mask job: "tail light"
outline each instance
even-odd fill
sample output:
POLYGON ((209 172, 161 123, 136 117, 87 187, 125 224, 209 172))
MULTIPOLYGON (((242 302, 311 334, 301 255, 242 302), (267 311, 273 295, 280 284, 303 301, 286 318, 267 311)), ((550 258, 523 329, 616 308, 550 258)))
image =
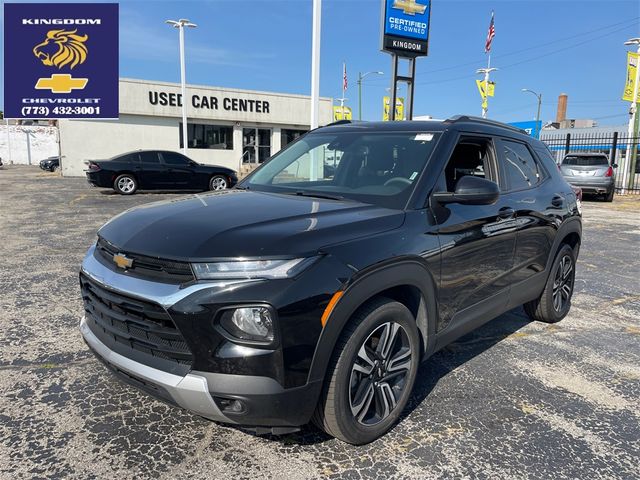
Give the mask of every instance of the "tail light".
POLYGON ((613 173, 613 168, 610 166, 609 166, 604 176, 607 177, 612 177, 614 172, 613 173))
POLYGON ((582 189, 579 187, 571 185, 571 187, 574 192, 576 196, 579 201, 582 201, 583 196, 582 189))
POLYGON ((97 163, 90 161, 89 161, 87 165, 88 166, 88 170, 94 172, 101 170, 101 168, 97 163))

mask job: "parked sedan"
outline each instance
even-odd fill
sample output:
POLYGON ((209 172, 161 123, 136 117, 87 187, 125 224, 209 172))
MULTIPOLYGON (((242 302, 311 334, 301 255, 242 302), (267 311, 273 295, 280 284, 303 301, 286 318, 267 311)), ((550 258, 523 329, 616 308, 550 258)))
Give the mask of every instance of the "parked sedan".
POLYGON ((225 167, 199 164, 180 153, 171 151, 147 150, 140 150, 119 155, 107 160, 94 160, 86 162, 88 166, 86 173, 87 179, 90 184, 97 187, 112 188, 117 192, 124 195, 134 194, 138 189, 149 190, 153 189, 168 190, 222 190, 233 187, 237 182, 236 172, 225 167))
POLYGON ((55 172, 60 166, 60 160, 59 156, 52 156, 47 158, 40 161, 39 165, 41 169, 46 171, 55 172))
POLYGON ((572 153, 565 156, 560 166, 560 169, 565 179, 571 185, 581 187, 583 194, 595 194, 604 196, 605 201, 610 202, 613 200, 615 188, 615 174, 614 169, 617 168, 617 164, 610 164, 607 154, 593 153, 572 153))

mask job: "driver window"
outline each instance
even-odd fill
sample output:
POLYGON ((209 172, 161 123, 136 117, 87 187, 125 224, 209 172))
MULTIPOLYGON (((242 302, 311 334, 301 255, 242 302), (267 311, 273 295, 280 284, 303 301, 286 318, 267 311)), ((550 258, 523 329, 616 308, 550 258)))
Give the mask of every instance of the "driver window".
POLYGON ((443 174, 447 192, 454 192, 458 180, 464 176, 471 175, 488 179, 497 182, 493 160, 495 157, 493 153, 493 148, 491 139, 463 137, 456 146, 451 156, 443 174))

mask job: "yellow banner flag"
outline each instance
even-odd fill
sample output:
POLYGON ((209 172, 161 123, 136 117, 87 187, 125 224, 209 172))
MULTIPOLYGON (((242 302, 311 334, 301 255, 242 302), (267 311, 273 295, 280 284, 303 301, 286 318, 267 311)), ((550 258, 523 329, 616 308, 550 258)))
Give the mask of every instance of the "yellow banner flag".
MULTIPOLYGON (((485 82, 482 80, 477 79, 476 82, 479 92, 483 100, 486 96, 484 91, 485 87, 485 82)), ((495 92, 495 82, 494 82, 489 81, 487 85, 488 95, 489 97, 493 97, 495 92)))
POLYGON ((334 117, 334 121, 347 120, 352 120, 352 111, 350 107, 344 106, 343 107, 339 106, 334 106, 333 109, 334 117))
MULTIPOLYGON (((639 58, 638 53, 631 52, 627 52, 627 63, 626 78, 624 90, 622 100, 632 102, 633 93, 636 74, 638 66, 638 62, 639 58)), ((640 103, 640 88, 637 95, 636 102, 640 103)))
MULTIPOLYGON (((400 97, 396 97, 395 120, 403 120, 404 116, 404 98, 400 97)), ((389 121, 390 117, 389 105, 390 105, 390 96, 383 96, 383 116, 382 121, 389 121)))

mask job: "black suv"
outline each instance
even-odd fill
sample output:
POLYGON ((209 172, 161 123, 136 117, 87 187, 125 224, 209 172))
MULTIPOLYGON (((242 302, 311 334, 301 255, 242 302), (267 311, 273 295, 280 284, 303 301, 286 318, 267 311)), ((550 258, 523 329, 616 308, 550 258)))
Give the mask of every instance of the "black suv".
POLYGON ((574 285, 575 264, 581 240, 581 215, 574 191, 564 180, 546 146, 513 127, 465 116, 438 122, 339 123, 310 132, 269 160, 233 189, 142 206, 115 217, 99 230, 97 243, 88 251, 79 274, 85 311, 80 328, 88 346, 119 377, 157 397, 211 419, 273 433, 290 432, 311 421, 330 434, 354 445, 370 442, 390 429, 409 400, 420 362, 455 339, 504 312, 522 305, 532 319, 556 323, 568 313, 574 285))

